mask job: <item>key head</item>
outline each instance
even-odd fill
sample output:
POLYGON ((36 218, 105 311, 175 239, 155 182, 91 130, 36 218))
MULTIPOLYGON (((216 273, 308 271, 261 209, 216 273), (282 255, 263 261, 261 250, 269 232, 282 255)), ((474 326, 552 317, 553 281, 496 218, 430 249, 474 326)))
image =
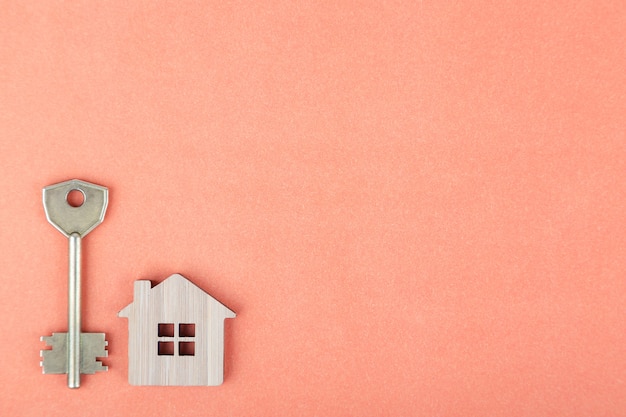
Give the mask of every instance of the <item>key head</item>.
POLYGON ((85 236, 103 221, 108 203, 108 188, 80 180, 75 179, 48 186, 43 189, 43 203, 47 219, 53 226, 67 237, 74 233, 78 233, 81 237, 85 236), (82 204, 74 206, 68 202, 68 195, 75 190, 82 193, 83 200, 82 204))

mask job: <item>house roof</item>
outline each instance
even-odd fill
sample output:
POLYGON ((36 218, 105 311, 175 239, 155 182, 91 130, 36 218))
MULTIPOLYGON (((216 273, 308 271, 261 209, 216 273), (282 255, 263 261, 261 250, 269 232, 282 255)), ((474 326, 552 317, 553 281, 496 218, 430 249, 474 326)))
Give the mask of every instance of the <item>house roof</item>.
MULTIPOLYGON (((150 292, 160 287, 165 291, 178 289, 182 287, 186 287, 188 291, 199 291, 213 303, 217 303, 225 309, 225 318, 234 318, 237 314, 220 302, 180 274, 173 274, 155 286, 150 288, 150 292)), ((131 308, 135 301, 134 300, 117 314, 120 317, 128 317, 131 308)))

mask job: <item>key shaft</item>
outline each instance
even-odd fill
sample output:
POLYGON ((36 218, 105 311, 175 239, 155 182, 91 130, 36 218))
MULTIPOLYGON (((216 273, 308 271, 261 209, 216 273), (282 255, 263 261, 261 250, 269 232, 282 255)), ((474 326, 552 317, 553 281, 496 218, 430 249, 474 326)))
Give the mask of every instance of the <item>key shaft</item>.
POLYGON ((81 331, 81 245, 82 237, 77 233, 72 233, 69 237, 69 271, 68 294, 68 345, 67 343, 68 385, 69 388, 78 388, 80 385, 80 369, 81 359, 80 355, 81 331))

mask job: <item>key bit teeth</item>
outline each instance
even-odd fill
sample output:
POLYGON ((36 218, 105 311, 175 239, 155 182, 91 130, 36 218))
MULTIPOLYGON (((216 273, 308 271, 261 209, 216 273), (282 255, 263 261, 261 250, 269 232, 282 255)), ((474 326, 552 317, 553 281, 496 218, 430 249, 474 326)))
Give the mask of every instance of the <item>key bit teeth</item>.
MULTIPOLYGON (((108 357, 108 351, 105 349, 108 343, 105 339, 104 333, 81 333, 80 356, 80 368, 79 370, 81 374, 92 374, 99 372, 107 371, 108 367, 103 365, 97 358, 108 357)), ((44 349, 39 351, 42 358, 40 365, 44 374, 62 374, 68 372, 67 359, 67 341, 68 337, 67 333, 53 333, 53 336, 45 336, 41 338, 52 349, 44 349)))
POLYGON ((80 372, 83 374, 94 374, 92 373, 107 371, 107 367, 102 365, 101 361, 97 360, 97 358, 108 357, 108 352, 106 349, 107 344, 104 333, 81 333, 81 361, 80 372))

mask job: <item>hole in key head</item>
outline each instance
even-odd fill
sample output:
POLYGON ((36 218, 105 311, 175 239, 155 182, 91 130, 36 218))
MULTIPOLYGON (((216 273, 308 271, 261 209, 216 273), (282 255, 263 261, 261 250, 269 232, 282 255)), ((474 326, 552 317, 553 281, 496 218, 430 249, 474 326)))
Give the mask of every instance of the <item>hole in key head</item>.
POLYGON ((69 191, 66 197, 67 202, 70 206, 75 207, 79 207, 83 205, 85 199, 85 195, 84 194, 81 190, 78 189, 74 189, 69 191))

